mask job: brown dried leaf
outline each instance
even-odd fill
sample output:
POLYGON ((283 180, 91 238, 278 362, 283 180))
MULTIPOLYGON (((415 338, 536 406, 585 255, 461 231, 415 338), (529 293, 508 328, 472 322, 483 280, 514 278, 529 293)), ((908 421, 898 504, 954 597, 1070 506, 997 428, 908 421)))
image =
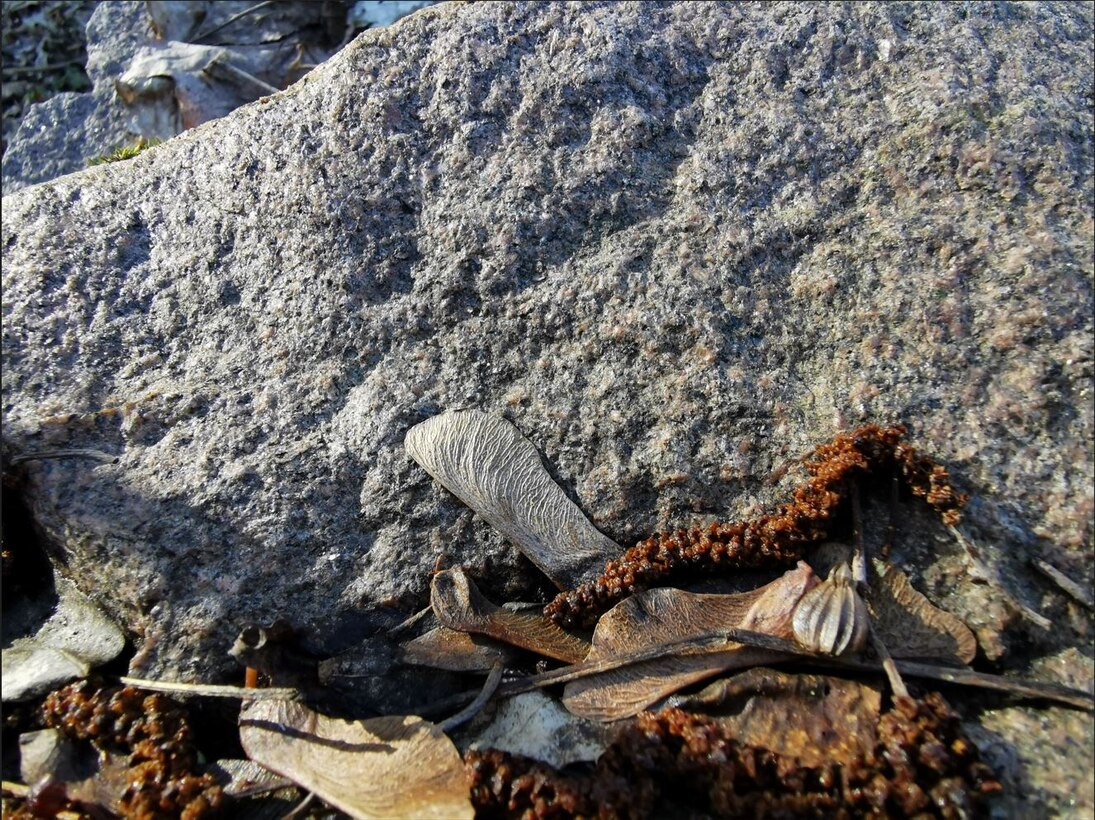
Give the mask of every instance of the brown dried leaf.
POLYGON ((754 668, 711 684, 695 695, 674 700, 674 705, 689 711, 705 712, 718 717, 719 724, 740 743, 762 747, 797 761, 801 766, 816 767, 829 763, 850 764, 858 755, 868 753, 875 746, 881 701, 880 691, 864 683, 826 676, 791 674, 764 668, 754 668))
POLYGON ((298 703, 283 701, 253 701, 246 704, 240 714, 240 740, 249 758, 316 793, 320 798, 356 818, 473 818, 461 755, 448 737, 438 727, 415 716, 393 716, 353 722, 326 717, 298 703))
POLYGON ((916 658, 967 664, 976 656, 977 644, 972 631, 957 617, 935 606, 923 595, 913 588, 906 575, 894 566, 876 562, 877 579, 873 579, 869 607, 875 626, 891 654, 898 658, 916 658))
MULTIPOLYGON (((656 644, 685 640, 723 628, 740 628, 785 638, 792 638, 792 613, 804 593, 819 582, 808 566, 800 562, 797 568, 758 590, 730 595, 701 595, 670 588, 649 590, 626 599, 603 616, 597 625, 588 661, 601 660, 656 644)), ((787 657, 782 653, 736 644, 726 644, 712 648, 646 661, 574 681, 565 686, 563 702, 570 711, 579 716, 611 721, 632 715, 685 686, 729 669, 772 662, 787 657)))
POLYGON ((400 653, 400 660, 406 664, 433 667, 458 672, 488 672, 498 663, 511 667, 518 653, 508 646, 487 637, 454 630, 444 626, 439 626, 403 644, 400 653))
POLYGON ((619 546, 597 530, 546 471, 534 446, 509 422, 498 416, 471 410, 442 413, 409 429, 404 448, 427 472, 503 534, 561 589, 568 589, 597 576, 607 562, 622 552, 619 546))
POLYGON ((438 620, 450 629, 487 635, 501 641, 568 663, 575 663, 585 658, 590 648, 589 643, 581 637, 565 631, 547 619, 538 610, 517 612, 497 606, 484 597, 462 568, 457 567, 434 574, 431 585, 431 605, 438 620))

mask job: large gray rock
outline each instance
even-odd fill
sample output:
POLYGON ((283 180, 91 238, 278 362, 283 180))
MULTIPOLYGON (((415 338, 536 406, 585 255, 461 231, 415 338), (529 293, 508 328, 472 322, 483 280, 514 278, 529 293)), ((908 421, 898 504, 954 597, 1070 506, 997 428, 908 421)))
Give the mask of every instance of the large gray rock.
MULTIPOLYGON (((964 524, 991 576, 978 582, 949 533, 913 504, 903 506, 897 555, 924 589, 974 625, 986 654, 1019 669, 1028 656, 1080 658, 1069 668, 1090 686, 1091 618, 1027 567, 1036 554, 1090 583, 1092 570, 1092 66, 1089 5, 593 4, 436 6, 361 38, 285 93, 254 103, 127 163, 88 170, 4 198, 3 442, 6 453, 84 446, 119 454, 116 466, 78 458, 26 464, 29 503, 68 573, 138 636, 135 673, 207 679, 230 670, 225 653, 241 623, 284 616, 301 626, 378 628, 386 607, 406 613, 425 602, 434 561, 464 564, 494 599, 530 595, 538 573, 408 458, 401 445, 408 427, 445 409, 477 406, 511 418, 591 519, 621 544, 658 529, 744 516, 785 499, 798 475, 767 479, 815 444, 864 420, 908 422, 914 444, 944 461, 974 498, 964 524), (1020 607, 1053 619, 1052 632, 1036 626, 1020 607)), ((1090 807, 1090 737, 1047 756, 999 720, 989 730, 1019 763, 1013 778, 1035 799, 1064 800, 1070 788, 1038 772, 1071 773, 1072 798, 1090 807)))

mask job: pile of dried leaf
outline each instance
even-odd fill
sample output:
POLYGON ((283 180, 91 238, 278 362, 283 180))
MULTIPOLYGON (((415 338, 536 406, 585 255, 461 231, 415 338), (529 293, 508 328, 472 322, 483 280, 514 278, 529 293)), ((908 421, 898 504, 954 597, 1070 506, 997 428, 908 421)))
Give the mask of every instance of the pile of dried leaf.
POLYGON ((199 766, 185 716, 171 700, 136 689, 75 684, 47 698, 42 715, 50 729, 25 737, 24 777, 31 786, 18 810, 42 813, 77 808, 146 817, 198 817, 255 794, 293 784, 354 817, 640 817, 832 814, 876 816, 969 816, 1000 786, 962 731, 958 717, 937 693, 911 696, 904 679, 914 677, 995 689, 1092 709, 1090 694, 974 672, 975 636, 959 619, 928 602, 896 567, 865 554, 858 489, 871 474, 895 475, 954 526, 964 497, 952 490, 946 472, 902 442, 902 428, 864 427, 817 449, 804 463, 809 478, 781 510, 756 520, 652 537, 626 553, 597 530, 548 475, 531 443, 500 417, 469 411, 443 414, 410 430, 405 444, 412 458, 501 532, 564 592, 552 606, 492 603, 460 567, 435 572, 429 608, 393 630, 401 664, 486 676, 481 688, 420 709, 421 714, 449 716, 435 723, 413 714, 348 720, 326 714, 318 669, 294 656, 294 632, 285 624, 246 627, 232 651, 256 681, 260 668, 277 688, 198 687, 137 682, 140 687, 240 697, 239 740, 249 759, 199 766), (778 577, 745 592, 700 593, 663 585, 724 568, 774 567, 790 564, 778 577), (851 544, 834 543, 849 519, 851 544), (594 621, 592 632, 559 625, 594 621), (714 678, 705 689, 688 694, 688 687, 714 678))

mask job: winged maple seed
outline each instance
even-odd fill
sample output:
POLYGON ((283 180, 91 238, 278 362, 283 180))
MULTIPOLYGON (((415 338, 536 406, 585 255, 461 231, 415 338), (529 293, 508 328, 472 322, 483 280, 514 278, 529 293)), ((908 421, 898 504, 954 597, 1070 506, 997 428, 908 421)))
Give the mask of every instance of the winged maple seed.
POLYGON ((459 672, 488 672, 498 664, 505 667, 512 666, 517 661, 518 651, 503 643, 482 635, 475 635, 442 626, 438 626, 403 644, 400 649, 400 660, 407 664, 432 667, 459 672))
MULTIPOLYGON (((745 629, 784 638, 792 637, 791 617, 798 603, 818 582, 809 566, 800 563, 798 567, 770 584, 753 591, 729 595, 703 595, 670 588, 653 589, 630 597, 609 611, 598 622, 589 659, 596 660, 624 654, 646 646, 679 642, 725 627, 745 629)), ((789 656, 777 651, 731 643, 693 649, 598 674, 567 684, 562 702, 573 714, 607 721, 632 716, 662 698, 686 686, 732 668, 743 668, 784 660, 789 656)))
POLYGON ((546 471, 534 446, 511 424, 501 417, 477 411, 448 411, 410 428, 405 439, 405 447, 410 456, 438 481, 497 529, 562 590, 596 577, 605 563, 620 552, 619 546, 596 529, 546 471))
POLYGON ((301 704, 279 701, 256 701, 245 704, 239 718, 241 743, 251 759, 299 783, 354 818, 471 818, 474 814, 467 792, 461 758, 453 743, 438 727, 417 717, 389 716, 354 722, 327 717, 301 704))
MULTIPOLYGON (((688 592, 615 585, 609 598, 639 592, 629 607, 660 606, 658 617, 671 625, 676 617, 682 629, 658 637, 652 632, 641 633, 633 648, 615 655, 596 639, 587 659, 568 668, 501 685, 500 691, 509 694, 554 682, 576 681, 659 660, 683 665, 654 686, 664 688, 675 675, 686 679, 708 666, 726 662, 719 650, 737 657, 731 664, 743 664, 743 646, 727 646, 734 632, 745 646, 787 656, 809 652, 852 654, 862 648, 868 629, 889 673, 895 669, 888 656, 955 664, 967 664, 977 651, 973 634, 960 620, 931 605, 897 569, 880 564, 870 582, 866 606, 841 569, 819 584, 813 577, 803 600, 775 597, 750 614, 757 628, 744 629, 742 618, 710 607, 711 618, 685 616, 673 610, 688 592), (688 636, 708 631, 693 644, 688 636)), ((409 430, 405 446, 418 463, 508 537, 557 583, 590 573, 595 563, 616 546, 598 532, 548 475, 534 447, 508 421, 476 410, 444 413, 409 430)), ((966 497, 952 488, 946 470, 902 442, 905 428, 868 425, 816 448, 803 464, 811 478, 795 491, 795 500, 775 515, 749 522, 653 537, 639 547, 656 552, 651 561, 671 571, 677 553, 692 555, 698 567, 750 565, 746 551, 759 551, 764 566, 804 553, 803 543, 822 540, 831 525, 827 523, 858 477, 880 469, 891 470, 950 523, 956 520, 966 497)), ((442 574, 433 589, 434 610, 448 630, 471 632, 571 663, 583 656, 584 640, 564 630, 553 632, 541 620, 500 608, 483 599, 465 573, 442 574)), ((484 651, 438 631, 403 645, 404 660, 455 669, 492 668, 498 656, 488 659, 484 651)), ((1087 704, 1089 695, 1028 681, 1010 683, 970 671, 958 671, 901 661, 904 673, 1087 704)), ((559 616, 560 597, 548 611, 556 622, 569 623, 559 616)), ((581 686, 571 687, 574 704, 581 686)), ((652 567, 650 579, 661 577, 652 567)))
MULTIPOLYGON (((824 655, 841 656, 862 651, 872 616, 856 591, 846 564, 837 564, 827 581, 820 582, 804 562, 799 567, 759 590, 731 595, 699 595, 665 587, 635 595, 610 610, 598 623, 589 660, 605 659, 651 645, 672 644, 678 648, 646 663, 630 665, 568 684, 563 701, 576 714, 608 720, 628 716, 689 684, 727 670, 792 659, 788 651, 749 644, 710 644, 702 649, 688 645, 688 639, 726 629, 744 630, 785 640, 792 639, 807 650, 824 655)), ((878 618, 877 628, 895 658, 925 658, 944 663, 966 663, 972 659, 977 647, 972 632, 959 619, 939 609, 911 587, 905 575, 891 565, 872 578, 870 599, 878 618)))

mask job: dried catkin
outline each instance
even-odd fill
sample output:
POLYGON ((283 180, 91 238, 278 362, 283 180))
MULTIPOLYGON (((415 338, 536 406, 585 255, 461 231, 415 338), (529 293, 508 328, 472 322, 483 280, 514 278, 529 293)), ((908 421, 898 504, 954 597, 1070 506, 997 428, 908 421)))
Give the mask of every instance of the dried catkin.
POLYGON ((906 428, 869 425, 838 435, 832 441, 818 446, 803 464, 809 477, 793 491, 792 501, 780 507, 778 511, 752 520, 655 534, 626 551, 619 559, 609 562, 600 578, 557 596, 545 609, 545 615, 565 627, 590 626, 598 615, 629 594, 652 585, 666 583, 672 576, 714 570, 761 568, 788 565, 802 558, 807 547, 831 536, 832 523, 847 494, 850 483, 872 473, 894 470, 911 493, 926 500, 948 524, 956 523, 967 497, 952 488, 946 469, 926 458, 902 440, 906 428))
POLYGON ((878 743, 846 766, 831 763, 811 769, 767 749, 738 743, 713 719, 671 708, 657 713, 644 712, 622 732, 589 774, 565 774, 539 762, 496 750, 470 751, 465 754, 466 770, 478 818, 562 818, 566 817, 641 818, 675 815, 774 817, 800 816, 941 817, 976 816, 983 808, 984 797, 1001 789, 992 771, 979 760, 977 749, 962 733, 959 718, 938 694, 931 693, 921 701, 900 697, 878 723, 878 743))
POLYGON ((212 815, 220 809, 224 800, 222 789, 211 774, 196 774, 198 755, 184 708, 163 694, 146 694, 132 687, 102 686, 84 679, 51 693, 43 703, 42 712, 45 723, 74 738, 89 741, 100 751, 127 755, 126 786, 120 805, 124 816, 142 818, 177 817, 187 820, 212 815))

